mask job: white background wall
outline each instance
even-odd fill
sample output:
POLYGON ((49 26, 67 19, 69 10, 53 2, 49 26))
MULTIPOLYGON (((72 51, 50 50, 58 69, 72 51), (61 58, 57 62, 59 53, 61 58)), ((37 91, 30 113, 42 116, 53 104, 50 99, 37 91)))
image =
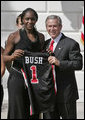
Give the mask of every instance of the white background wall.
MULTIPOLYGON (((45 24, 45 20, 48 15, 55 14, 60 16, 62 20, 63 24, 63 27, 62 32, 70 37, 74 39, 80 44, 81 52, 84 59, 84 47, 80 40, 81 36, 81 32, 82 20, 83 13, 84 1, 1 1, 1 44, 4 48, 4 43, 7 38, 9 34, 16 30, 16 17, 25 9, 29 7, 33 8, 34 9, 38 12, 39 18, 39 19, 36 26, 38 30, 44 34, 46 39, 50 37, 49 36, 46 31, 45 24)), ((77 81, 79 92, 79 98, 78 102, 84 102, 84 66, 83 69, 81 71, 77 71, 75 72, 76 74, 77 81)), ((7 82, 8 74, 7 70, 3 78, 4 81, 3 84, 6 89, 7 86, 7 82)), ((5 99, 7 99, 7 96, 5 96, 5 99)))

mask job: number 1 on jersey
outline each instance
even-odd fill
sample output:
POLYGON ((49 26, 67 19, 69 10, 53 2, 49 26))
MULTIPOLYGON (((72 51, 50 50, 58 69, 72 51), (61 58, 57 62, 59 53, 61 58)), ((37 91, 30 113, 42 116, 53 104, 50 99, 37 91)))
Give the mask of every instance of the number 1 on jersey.
POLYGON ((39 83, 39 80, 37 78, 37 70, 36 66, 31 66, 31 68, 30 68, 32 72, 32 76, 31 83, 34 84, 39 83))

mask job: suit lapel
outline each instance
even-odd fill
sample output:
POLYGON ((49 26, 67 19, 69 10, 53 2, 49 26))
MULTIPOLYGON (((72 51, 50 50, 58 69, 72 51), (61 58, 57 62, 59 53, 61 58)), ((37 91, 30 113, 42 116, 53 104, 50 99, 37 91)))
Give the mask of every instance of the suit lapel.
POLYGON ((57 45, 54 51, 55 56, 58 57, 59 57, 59 56, 61 52, 62 50, 63 52, 64 41, 63 40, 65 36, 63 34, 57 45))
POLYGON ((49 49, 49 44, 50 46, 51 39, 48 39, 46 42, 46 49, 49 49))
MULTIPOLYGON (((62 40, 66 38, 64 34, 62 32, 62 36, 57 45, 54 51, 54 53, 56 57, 60 57, 59 56, 61 52, 62 50, 63 52, 64 40, 62 40)), ((45 42, 47 42, 46 45, 46 49, 48 49, 50 44, 51 39, 49 39, 45 42)))

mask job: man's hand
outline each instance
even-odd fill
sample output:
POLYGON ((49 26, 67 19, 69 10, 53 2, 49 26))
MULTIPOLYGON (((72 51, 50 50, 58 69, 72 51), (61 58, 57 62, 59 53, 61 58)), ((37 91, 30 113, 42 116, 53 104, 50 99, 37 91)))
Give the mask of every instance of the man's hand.
POLYGON ((48 60, 50 64, 55 64, 57 66, 61 65, 60 64, 60 62, 56 57, 52 56, 50 56, 49 55, 48 60))

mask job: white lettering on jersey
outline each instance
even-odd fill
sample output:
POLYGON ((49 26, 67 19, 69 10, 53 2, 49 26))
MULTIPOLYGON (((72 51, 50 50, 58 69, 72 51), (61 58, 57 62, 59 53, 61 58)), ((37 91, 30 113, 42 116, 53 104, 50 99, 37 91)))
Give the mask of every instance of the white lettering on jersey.
POLYGON ((43 57, 29 57, 25 56, 25 64, 43 64, 43 57))

